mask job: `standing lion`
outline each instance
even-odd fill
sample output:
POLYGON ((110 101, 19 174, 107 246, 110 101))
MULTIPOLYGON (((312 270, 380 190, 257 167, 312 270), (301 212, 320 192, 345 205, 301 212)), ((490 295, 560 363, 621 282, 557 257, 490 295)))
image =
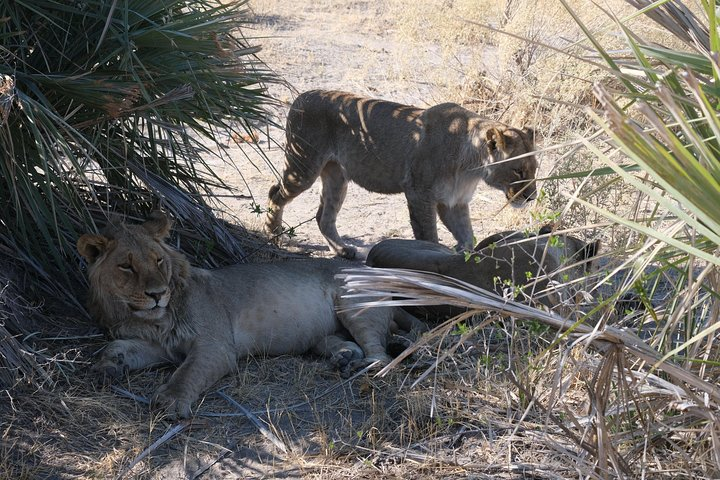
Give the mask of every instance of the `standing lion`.
POLYGON ((319 176, 322 181, 322 196, 316 217, 320 230, 333 251, 341 257, 353 258, 356 251, 341 240, 336 227, 336 219, 345 197, 348 182, 353 181, 369 191, 381 193, 405 193, 415 239, 437 242, 437 214, 457 241, 460 248, 472 248, 473 234, 468 205, 480 180, 502 191, 513 205, 520 205, 535 198, 537 161, 534 155, 534 132, 529 128, 518 129, 486 119, 454 103, 445 103, 426 109, 335 91, 312 90, 301 94, 291 106, 286 123, 286 164, 281 181, 270 188, 265 231, 276 236, 282 232, 282 215, 285 205, 312 185, 319 176))

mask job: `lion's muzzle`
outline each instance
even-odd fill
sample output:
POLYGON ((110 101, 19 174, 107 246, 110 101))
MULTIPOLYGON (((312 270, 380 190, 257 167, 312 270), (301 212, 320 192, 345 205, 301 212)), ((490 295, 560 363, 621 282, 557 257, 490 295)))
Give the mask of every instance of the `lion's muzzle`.
POLYGON ((165 313, 171 297, 169 289, 164 288, 163 289, 147 290, 144 293, 142 301, 137 303, 133 302, 127 304, 135 316, 143 319, 150 320, 161 318, 165 313))
POLYGON ((505 192, 506 197, 513 207, 523 207, 528 203, 536 199, 537 194, 535 180, 530 181, 516 182, 508 186, 505 192))

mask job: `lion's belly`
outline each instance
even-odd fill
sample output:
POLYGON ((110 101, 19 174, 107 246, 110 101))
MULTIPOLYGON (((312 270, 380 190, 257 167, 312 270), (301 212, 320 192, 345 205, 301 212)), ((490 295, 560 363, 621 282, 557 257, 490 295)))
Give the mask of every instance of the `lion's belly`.
POLYGON ((258 353, 274 355, 306 353, 321 340, 337 330, 337 322, 332 299, 324 292, 318 291, 317 288, 300 287, 287 290, 277 295, 263 298, 262 306, 247 309, 237 319, 235 334, 235 341, 237 345, 249 347, 252 353, 258 353), (312 301, 313 305, 298 306, 289 296, 295 294, 302 295, 297 297, 312 301))
POLYGON ((224 307, 225 319, 232 334, 232 341, 239 355, 261 353, 275 355, 301 353, 306 352, 326 336, 336 331, 339 326, 334 307, 336 288, 334 278, 337 268, 329 261, 315 259, 261 264, 240 265, 218 270, 214 283, 213 297, 230 300, 224 307))
POLYGON ((388 156, 387 153, 380 154, 367 150, 360 146, 340 152, 336 155, 347 179, 356 183, 363 188, 373 192, 387 194, 397 194, 403 191, 402 185, 405 175, 405 158, 400 156, 388 156))
POLYGON ((374 127, 359 130, 345 126, 336 129, 334 146, 331 157, 343 166, 345 177, 369 191, 387 194, 403 193, 403 184, 406 174, 406 170, 416 149, 419 136, 417 124, 410 122, 406 119, 392 119, 385 129, 374 127), (408 129, 408 123, 413 126, 408 129))

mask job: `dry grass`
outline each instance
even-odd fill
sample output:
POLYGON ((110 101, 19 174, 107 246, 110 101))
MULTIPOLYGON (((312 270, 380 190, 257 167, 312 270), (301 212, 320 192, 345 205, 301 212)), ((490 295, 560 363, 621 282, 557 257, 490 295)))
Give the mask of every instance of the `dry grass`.
MULTIPOLYGON (((387 0, 388 8, 401 37, 414 41, 430 41, 439 45, 443 55, 443 67, 462 68, 463 83, 448 86, 445 99, 457 101, 480 113, 511 124, 527 124, 537 126, 542 138, 551 139, 555 143, 584 134, 590 123, 583 110, 589 106, 598 106, 591 89, 594 82, 612 79, 580 29, 559 1, 522 2, 515 0, 451 0, 440 3, 430 0, 407 2, 387 0)), ((622 19, 637 12, 623 0, 612 0, 600 3, 583 0, 573 0, 568 2, 591 31, 609 50, 627 48, 624 39, 618 35, 612 15, 622 19)), ((650 40, 671 47, 677 47, 679 43, 660 30, 646 17, 641 16, 628 23, 635 32, 650 40)), ((439 69, 430 73, 430 79, 442 85, 443 71, 439 69)))
POLYGON ((557 455, 558 448, 575 450, 571 442, 559 428, 549 428, 543 410, 530 407, 521 423, 518 417, 528 406, 528 396, 512 385, 508 368, 534 383, 537 379, 530 362, 551 338, 531 336, 525 327, 500 321, 497 327, 485 327, 470 338, 456 330, 417 351, 404 365, 381 378, 363 375, 344 381, 323 363, 309 358, 286 357, 241 361, 236 375, 224 378, 220 391, 255 414, 286 447, 285 453, 272 444, 236 407, 214 391, 208 392, 198 408, 198 417, 128 470, 142 453, 174 426, 149 410, 143 402, 170 371, 149 371, 131 375, 118 390, 95 385, 79 363, 71 384, 61 382, 53 392, 18 390, 10 392, 10 402, 0 403, 4 424, 0 454, 0 466, 10 478, 37 478, 52 474, 64 478, 82 478, 126 476, 130 478, 193 478, 196 473, 212 479, 225 474, 232 478, 287 475, 311 478, 345 478, 349 475, 371 478, 403 477, 424 478, 465 478, 471 474, 483 478, 516 478, 517 471, 543 478, 559 478, 572 473, 557 455), (410 386, 448 345, 457 349, 414 388, 410 386), (124 390, 138 396, 141 400, 128 399, 124 390))
MULTIPOLYGON (((150 411, 144 402, 171 372, 167 369, 134 373, 114 389, 97 384, 86 370, 102 341, 86 332, 57 332, 59 336, 81 337, 60 342, 38 339, 30 343, 46 364, 43 380, 13 385, 0 391, 0 478, 273 478, 542 478, 718 478, 720 462, 712 440, 720 435, 712 422, 702 422, 717 404, 716 393, 699 394, 676 386, 667 372, 648 373, 648 360, 614 342, 595 342, 595 325, 584 326, 584 338, 565 336, 539 322, 487 314, 439 327, 413 354, 383 376, 361 375, 344 380, 323 362, 308 356, 242 360, 235 375, 228 376, 203 398, 192 424, 175 424, 150 411), (250 410, 266 430, 264 434, 241 410, 250 410)), ((589 79, 602 79, 602 68, 576 60, 589 54, 582 45, 569 49, 570 56, 542 46, 566 49, 581 37, 556 2, 481 1, 459 0, 442 2, 389 0, 371 6, 375 16, 364 15, 362 1, 340 12, 369 29, 394 28, 410 42, 419 38, 437 42, 448 69, 460 64, 454 58, 471 58, 461 84, 447 86, 445 98, 506 122, 536 124, 545 146, 562 147, 544 153, 544 176, 591 170, 597 166, 589 153, 566 143, 593 130, 581 109, 594 106, 589 79), (484 24, 534 41, 529 43, 478 25, 484 24)), ((606 189, 607 178, 580 177, 545 182, 545 198, 537 209, 538 223, 557 218, 568 228, 589 228, 580 234, 603 239, 607 256, 617 247, 633 244, 633 236, 561 196, 579 191, 588 198, 634 217, 649 208, 618 182, 616 188, 606 189)), ((591 317, 599 330, 607 325, 639 328, 663 312, 617 313, 605 305, 591 317)), ((574 2, 592 27, 600 31, 609 21, 588 2, 574 2)), ((718 379, 716 353, 708 345, 703 378, 718 379)), ((665 341, 682 330, 684 318, 673 318, 656 342, 665 341)), ((419 75, 399 60, 384 75, 419 75)), ((423 81, 444 83, 442 69, 423 71, 423 81)), ((612 0, 606 7, 617 15, 627 11, 624 2, 612 0)), ((649 296, 665 299, 667 284, 684 280, 665 277, 665 286, 649 296)), ((283 17, 291 17, 294 6, 285 2, 283 17)), ((296 8, 326 8, 328 1, 296 8)), ((259 11, 270 22, 273 13, 259 6, 259 11)), ((605 259, 601 273, 617 266, 605 259)), ((298 50, 290 61, 307 61, 298 50)), ((621 274, 610 289, 626 280, 621 274)))
MULTIPOLYGON (((173 423, 148 409, 146 401, 171 372, 171 368, 134 373, 113 387, 99 385, 86 369, 103 340, 89 337, 58 343, 44 342, 49 351, 77 351, 76 358, 52 372, 54 389, 18 385, 2 394, 7 400, 0 403, 0 416, 3 420, 0 441, 0 478, 257 478, 264 477, 317 478, 548 478, 612 478, 603 462, 609 457, 614 471, 635 479, 644 473, 654 478, 715 478, 718 473, 705 450, 709 449, 708 432, 697 431, 698 410, 687 393, 655 375, 639 374, 641 365, 608 336, 600 337, 599 350, 576 336, 564 337, 535 320, 523 320, 517 312, 512 316, 485 314, 439 326, 403 362, 380 377, 364 373, 343 380, 322 361, 308 357, 257 358, 239 361, 237 373, 227 377, 201 400, 193 423, 173 423), (263 433, 242 411, 251 411, 267 432, 263 433)), ((583 326, 576 333, 588 335, 594 328, 583 326)))
POLYGON ((490 315, 438 327, 411 356, 380 378, 365 373, 344 381, 323 362, 306 356, 240 360, 236 374, 228 376, 202 399, 192 424, 173 424, 147 408, 145 401, 172 371, 167 369, 138 372, 112 388, 96 384, 86 369, 102 340, 87 338, 52 345, 52 350, 77 350, 77 358, 52 373, 55 389, 19 386, 3 392, 0 415, 3 420, 0 441, 0 478, 118 478, 251 478, 288 476, 292 478, 439 478, 605 478, 603 458, 617 459, 612 469, 633 478, 651 472, 653 478, 715 478, 717 471, 703 450, 710 448, 706 433, 695 428, 698 412, 683 392, 657 376, 637 375, 638 362, 611 343, 601 350, 589 349, 585 342, 562 337, 536 321, 490 315), (270 441, 235 403, 254 413, 282 448, 270 441), (598 445, 609 445, 611 452, 598 452, 598 445), (607 441, 599 443, 597 435, 608 435, 607 441), (692 449, 694 456, 679 454, 692 449))
MULTIPOLYGON (((380 302, 398 305, 422 305, 440 303, 471 307, 475 312, 501 312, 503 316, 539 322, 557 333, 547 347, 537 351, 531 347, 528 364, 509 362, 507 373, 521 402, 507 406, 521 414, 517 428, 525 427, 530 412, 538 411, 545 418, 544 433, 561 433, 562 438, 572 444, 563 455, 574 457, 576 470, 584 476, 615 477, 663 476, 666 472, 673 478, 714 478, 718 473, 717 454, 718 448, 715 413, 720 402, 720 393, 714 380, 717 372, 680 365, 668 355, 662 357, 657 335, 641 330, 640 334, 652 340, 653 348, 629 331, 616 326, 624 316, 605 302, 595 302, 578 311, 574 295, 554 308, 558 313, 538 310, 449 278, 405 270, 380 269, 349 271, 347 286, 349 293, 396 299, 380 302)), ((442 335, 448 327, 443 325, 423 338, 425 342, 442 335)), ((590 279, 583 287, 598 285, 597 279, 590 279)), ((613 292, 612 288, 595 293, 596 297, 613 292)), ((464 335, 469 337, 475 333, 471 327, 464 335)), ((440 356, 434 366, 448 360, 440 356)), ((543 332, 536 325, 530 332, 543 332)), ((714 350, 708 340, 708 353, 714 350)), ((520 342, 528 339, 520 334, 520 342)))

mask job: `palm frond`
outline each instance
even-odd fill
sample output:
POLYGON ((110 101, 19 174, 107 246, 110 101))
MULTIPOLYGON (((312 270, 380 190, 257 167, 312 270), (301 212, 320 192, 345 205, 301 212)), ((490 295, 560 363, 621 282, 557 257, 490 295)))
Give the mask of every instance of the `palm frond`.
MULTIPOLYGON (((708 29, 692 11, 681 2, 642 0, 627 0, 627 2, 638 9, 637 15, 646 15, 677 38, 682 40, 690 47, 707 51, 710 43, 709 38, 708 29)), ((627 21, 632 19, 632 17, 624 20, 627 21)))
MULTIPOLYGON (((348 308, 372 308, 376 306, 408 306, 445 304, 468 308, 468 315, 489 311, 520 319, 534 319, 558 331, 559 338, 564 339, 566 355, 574 348, 592 349, 600 353, 593 362, 592 379, 579 378, 579 369, 569 368, 571 375, 564 371, 565 361, 558 361, 558 372, 552 376, 561 382, 551 390, 555 393, 550 398, 538 399, 533 393, 536 387, 519 381, 511 371, 511 376, 520 393, 530 399, 580 448, 593 457, 604 473, 615 471, 618 475, 631 476, 641 468, 643 452, 651 447, 646 442, 627 452, 628 439, 643 438, 650 432, 660 432, 670 424, 681 431, 698 422, 710 422, 710 427, 702 436, 714 452, 720 451, 720 442, 712 425, 720 400, 720 388, 672 361, 669 355, 663 356, 633 333, 592 319, 580 312, 574 317, 568 317, 503 298, 493 293, 441 275, 398 269, 345 269, 345 298, 358 300, 348 308), (573 417, 566 406, 562 411, 573 420, 563 421, 561 417, 551 412, 564 402, 562 395, 569 384, 587 381, 591 413, 585 417, 573 417), (653 412, 666 412, 660 421, 656 415, 646 415, 638 406, 651 404, 653 412)), ((420 339, 421 344, 437 332, 446 330, 458 320, 451 319, 420 339)), ((406 352, 378 374, 383 374, 410 353, 406 352)), ((437 360, 415 383, 419 383, 447 354, 437 360)), ((490 316, 482 325, 495 318, 490 316)))
POLYGON ((603 350, 603 343, 619 345, 654 368, 663 371, 676 381, 708 394, 716 404, 720 404, 720 388, 699 378, 691 373, 665 359, 636 335, 631 332, 608 325, 601 329, 585 324, 586 318, 572 319, 564 317, 552 311, 547 311, 502 297, 497 294, 443 275, 402 269, 381 269, 364 268, 344 270, 345 290, 344 298, 374 298, 378 300, 362 300, 352 306, 357 309, 378 306, 414 306, 446 304, 470 309, 477 313, 490 311, 517 318, 537 320, 558 331, 574 338, 578 338, 603 350))
POLYGON ((0 90, 0 202, 4 212, 0 221, 10 236, 18 258, 30 258, 52 277, 66 282, 83 278, 79 268, 67 268, 68 259, 74 259, 74 239, 108 221, 110 211, 138 218, 160 203, 183 224, 192 225, 201 235, 210 264, 242 260, 246 255, 247 240, 228 233, 226 226, 214 218, 212 197, 219 189, 228 188, 214 172, 212 157, 225 161, 220 145, 227 134, 248 129, 253 122, 272 122, 267 107, 274 103, 266 92, 266 84, 280 81, 255 55, 260 50, 240 33, 253 19, 244 1, 181 0, 56 2, 52 0, 18 1, 0 3, 0 76, 3 86, 0 90))

